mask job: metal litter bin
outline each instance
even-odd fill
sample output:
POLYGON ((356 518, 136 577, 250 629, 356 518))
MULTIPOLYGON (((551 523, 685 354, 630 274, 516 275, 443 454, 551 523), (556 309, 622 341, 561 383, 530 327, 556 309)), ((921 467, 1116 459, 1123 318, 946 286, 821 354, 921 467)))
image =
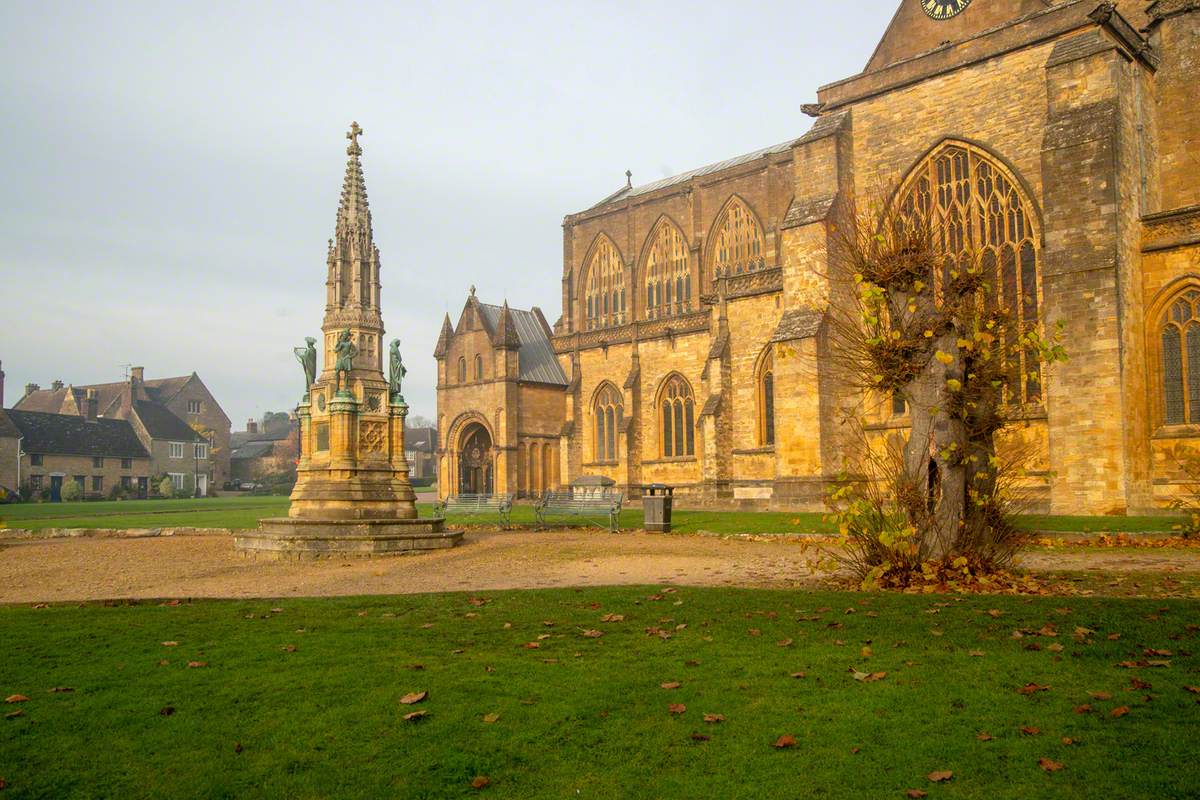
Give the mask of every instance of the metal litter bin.
POLYGON ((663 532, 670 532, 673 497, 673 487, 662 484, 643 485, 644 526, 646 531, 663 532))

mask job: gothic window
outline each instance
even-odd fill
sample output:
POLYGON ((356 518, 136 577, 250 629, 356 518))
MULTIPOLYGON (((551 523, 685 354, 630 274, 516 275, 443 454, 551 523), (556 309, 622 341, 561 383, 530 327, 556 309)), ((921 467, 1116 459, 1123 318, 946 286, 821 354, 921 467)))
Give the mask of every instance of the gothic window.
POLYGON ((773 369, 773 345, 769 345, 760 362, 757 381, 758 401, 758 413, 759 446, 765 446, 775 445, 775 435, 774 380, 773 369))
POLYGON ((482 356, 477 354, 474 360, 474 377, 476 381, 483 381, 483 361, 482 356))
MULTIPOLYGON (((977 147, 957 142, 943 144, 915 168, 906 181, 900 202, 902 211, 929 220, 936 247, 945 254, 941 274, 933 276, 938 293, 955 271, 978 259, 986 274, 985 302, 1001 307, 1012 315, 1018 331, 1034 330, 1039 321, 1040 244, 1031 203, 1022 192, 1014 175, 977 147)), ((1040 360, 1032 349, 1021 350, 1016 340, 1003 343, 1006 361, 1005 399, 1014 404, 1042 402, 1040 360)))
POLYGON ((1200 291, 1191 290, 1170 305, 1161 326, 1161 352, 1164 410, 1164 421, 1167 425, 1200 424, 1200 291))
POLYGON ((678 227, 663 219, 651 235, 652 241, 645 268, 646 318, 653 319, 678 315, 690 310, 692 301, 692 279, 689 264, 688 248, 678 227))
POLYGON ((616 462, 619 458, 617 445, 623 422, 623 400, 621 395, 612 384, 605 384, 596 394, 593 404, 593 415, 595 422, 594 458, 595 462, 616 462))
POLYGON ((626 295, 623 262, 613 243, 606 237, 602 237, 594 249, 586 270, 585 305, 586 328, 590 330, 624 324, 626 320, 626 295))
POLYGON ((725 211, 714 227, 715 243, 712 257, 714 272, 732 275, 764 268, 764 245, 761 227, 747 205, 739 197, 733 197, 725 211))
POLYGON ((661 455, 665 458, 675 458, 695 455, 694 434, 694 404, 692 388, 683 377, 677 374, 668 379, 660 392, 659 408, 660 412, 659 427, 661 434, 661 455))
POLYGON ((458 361, 458 381, 460 384, 466 382, 466 362, 465 357, 460 357, 458 361))

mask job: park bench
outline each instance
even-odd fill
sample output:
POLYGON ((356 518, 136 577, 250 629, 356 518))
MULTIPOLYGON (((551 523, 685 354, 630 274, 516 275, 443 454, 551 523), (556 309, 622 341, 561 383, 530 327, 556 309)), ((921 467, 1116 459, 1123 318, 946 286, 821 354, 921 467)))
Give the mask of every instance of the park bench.
POLYGON ((476 514, 498 513, 505 527, 510 527, 510 514, 514 497, 512 493, 506 494, 464 494, 451 496, 434 505, 436 512, 443 517, 450 513, 467 515, 476 514))
POLYGON ((535 512, 539 529, 544 528, 546 515, 560 515, 599 518, 607 518, 608 531, 616 533, 619 529, 619 515, 623 499, 623 492, 596 492, 548 491, 535 506, 535 512))

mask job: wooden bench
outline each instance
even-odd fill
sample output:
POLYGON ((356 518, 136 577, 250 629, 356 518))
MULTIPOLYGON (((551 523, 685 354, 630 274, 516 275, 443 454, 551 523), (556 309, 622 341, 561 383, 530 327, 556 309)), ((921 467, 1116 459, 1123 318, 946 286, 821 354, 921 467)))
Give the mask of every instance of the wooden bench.
POLYGON ((505 527, 510 527, 510 515, 514 494, 464 494, 451 496, 435 504, 435 510, 439 515, 444 517, 449 513, 469 515, 476 514, 498 513, 505 527))
POLYGON ((568 491, 548 491, 535 506, 535 512, 539 529, 544 529, 546 515, 558 515, 607 518, 608 530, 615 533, 619 530, 619 515, 623 500, 623 492, 597 492, 575 493, 568 491))

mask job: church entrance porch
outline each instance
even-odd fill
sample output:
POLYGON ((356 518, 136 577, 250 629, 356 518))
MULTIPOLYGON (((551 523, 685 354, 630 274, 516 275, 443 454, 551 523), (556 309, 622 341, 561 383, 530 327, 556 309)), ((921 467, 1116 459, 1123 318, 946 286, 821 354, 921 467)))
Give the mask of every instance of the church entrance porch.
POLYGON ((484 426, 478 423, 473 423, 464 428, 459 455, 459 477, 458 488, 460 494, 492 494, 494 489, 494 455, 491 436, 484 426))

